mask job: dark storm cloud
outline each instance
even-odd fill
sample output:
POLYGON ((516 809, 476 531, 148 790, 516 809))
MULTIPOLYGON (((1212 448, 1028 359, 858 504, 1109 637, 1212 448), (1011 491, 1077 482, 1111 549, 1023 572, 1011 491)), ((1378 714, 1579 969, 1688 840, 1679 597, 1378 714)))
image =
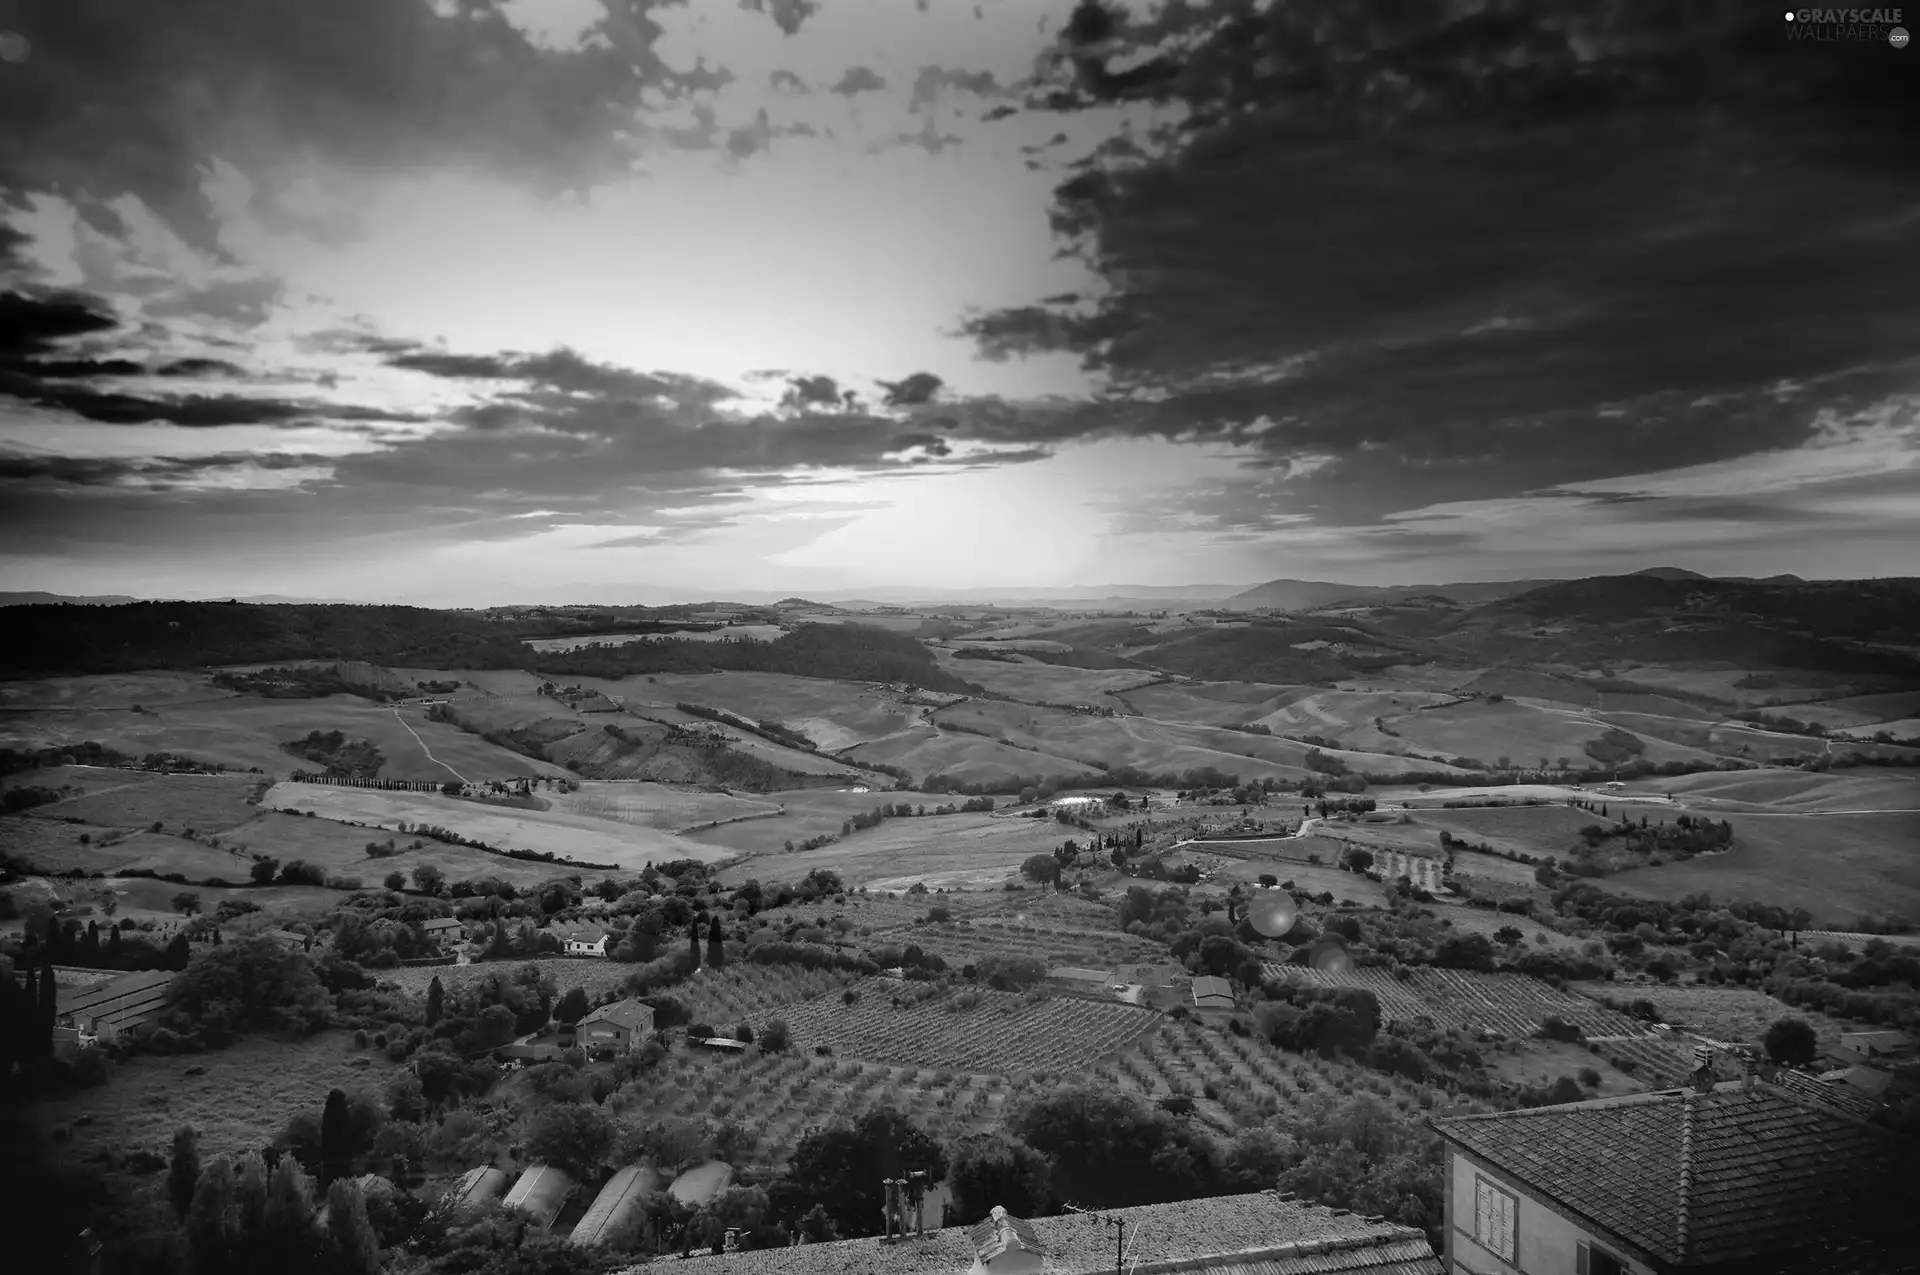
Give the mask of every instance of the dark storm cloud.
POLYGON ((866 92, 882 90, 887 86, 887 80, 866 66, 855 66, 846 71, 838 82, 832 87, 831 92, 850 97, 866 92))
POLYGON ((627 170, 627 158, 616 139, 645 87, 674 93, 681 81, 652 51, 660 31, 648 15, 650 0, 610 0, 591 47, 559 52, 536 47, 509 23, 492 0, 463 0, 455 16, 439 17, 428 4, 381 0, 260 0, 235 7, 192 0, 19 0, 6 21, 33 41, 33 57, 0 76, 0 186, 106 197, 136 193, 187 239, 205 248, 213 241, 198 182, 209 149, 244 168, 307 152, 354 167, 394 169, 425 162, 481 167, 542 190, 576 188, 627 170))
POLYGON ((819 4, 814 0, 740 0, 741 9, 769 15, 785 36, 796 35, 806 20, 818 12, 819 4))
POLYGON ((1092 310, 1066 299, 972 316, 964 327, 987 359, 1070 350, 1112 379, 1114 397, 1080 421, 1118 432, 1246 442, 1276 459, 1316 453, 1336 458, 1289 487, 1289 509, 1358 522, 1413 501, 1464 500, 1726 459, 1805 441, 1817 406, 1856 406, 1914 385, 1906 360, 1920 342, 1920 262, 1910 210, 1920 202, 1920 82, 1889 48, 1787 43, 1777 14, 1729 4, 1663 8, 1531 6, 1508 17, 1465 6, 1362 6, 1307 0, 1255 13, 1238 4, 1173 6, 1156 23, 1127 26, 1084 7, 1074 20, 1077 88, 1038 105, 1063 110, 1136 96, 1187 105, 1195 119, 1179 142, 1144 160, 1109 150, 1058 187, 1054 226, 1113 286, 1092 310), (1146 55, 1172 34, 1199 38, 1179 64, 1146 55), (1785 398, 1771 388, 1782 379, 1817 383, 1817 393, 1785 398), (1124 85, 1108 67, 1157 66, 1124 85))
POLYGON ((513 354, 468 355, 431 351, 384 340, 367 344, 386 356, 388 365, 452 379, 524 380, 566 392, 597 395, 639 397, 666 396, 682 402, 713 403, 738 396, 735 391, 712 381, 670 373, 644 373, 593 362, 564 347, 539 355, 513 354))
POLYGON ((264 454, 233 453, 191 458, 111 458, 0 454, 0 484, 22 483, 61 485, 79 487, 106 487, 138 482, 150 484, 190 479, 216 470, 246 468, 285 470, 327 464, 325 457, 285 453, 264 454))
MULTIPOLYGON (((75 341, 103 338, 123 328, 111 307, 99 299, 75 293, 30 293, 15 291, 0 294, 0 401, 10 399, 100 423, 123 425, 164 423, 188 427, 302 423, 326 416, 341 421, 402 421, 416 418, 376 409, 287 399, 212 394, 160 395, 98 388, 81 382, 147 375, 146 362, 122 357, 77 356, 71 351, 75 341)), ((216 359, 183 359, 161 366, 153 375, 198 377, 241 372, 238 368, 216 359)))
POLYGON ((884 391, 884 404, 890 407, 915 406, 930 403, 943 387, 944 383, 937 375, 923 371, 915 373, 897 382, 879 382, 884 391))

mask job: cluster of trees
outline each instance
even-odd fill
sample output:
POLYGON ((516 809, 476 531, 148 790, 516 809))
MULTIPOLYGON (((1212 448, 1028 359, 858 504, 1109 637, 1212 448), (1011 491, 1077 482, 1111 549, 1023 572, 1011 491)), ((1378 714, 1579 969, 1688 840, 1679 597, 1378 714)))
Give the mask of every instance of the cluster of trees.
POLYGON ((0 748, 0 777, 33 770, 65 765, 124 766, 132 764, 136 758, 93 741, 85 741, 34 749, 0 748))
POLYGON ((27 914, 19 942, 0 943, 0 956, 12 959, 19 965, 46 964, 108 970, 184 970, 191 953, 187 934, 176 932, 163 944, 135 928, 130 918, 102 927, 97 920, 88 920, 83 928, 79 919, 59 920, 40 907, 27 914))
POLYGON ((377 774, 385 760, 378 747, 369 740, 348 738, 339 730, 324 732, 314 729, 304 737, 282 743, 280 748, 296 757, 318 764, 329 776, 372 775, 377 774))

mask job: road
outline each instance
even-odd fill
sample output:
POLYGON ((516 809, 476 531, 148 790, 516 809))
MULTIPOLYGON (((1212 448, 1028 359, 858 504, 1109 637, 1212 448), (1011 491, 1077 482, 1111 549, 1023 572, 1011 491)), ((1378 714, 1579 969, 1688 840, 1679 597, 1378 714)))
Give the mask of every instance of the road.
POLYGON ((397 707, 393 707, 391 710, 399 723, 412 735, 430 761, 448 771, 455 779, 464 784, 470 781, 448 764, 434 756, 424 741, 402 715, 397 707))

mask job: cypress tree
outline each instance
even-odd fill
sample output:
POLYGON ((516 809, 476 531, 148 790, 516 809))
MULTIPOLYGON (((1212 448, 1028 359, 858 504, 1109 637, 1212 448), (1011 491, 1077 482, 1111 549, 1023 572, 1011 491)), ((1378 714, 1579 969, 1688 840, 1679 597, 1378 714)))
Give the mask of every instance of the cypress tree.
POLYGON ((363 1194, 357 1182, 344 1179, 334 1181, 327 1191, 327 1239, 340 1271, 347 1275, 379 1275, 378 1239, 368 1218, 363 1194))
POLYGON ((122 932, 117 926, 110 929, 107 947, 108 957, 117 959, 121 951, 122 939, 122 932))
POLYGON ((89 920, 82 939, 81 948, 82 959, 89 964, 97 963, 100 953, 99 929, 96 921, 89 920))
POLYGON ((191 949, 184 932, 177 932, 169 942, 165 950, 163 961, 164 968, 175 971, 181 971, 186 968, 191 958, 191 949))
POLYGON ((197 1181, 185 1222, 191 1269, 197 1272, 217 1272, 229 1270, 238 1225, 237 1206, 234 1196, 234 1166, 228 1156, 215 1156, 203 1167, 197 1181))
POLYGON ((57 1013, 57 992, 53 966, 50 962, 42 967, 40 983, 38 1008, 39 1052, 42 1056, 51 1056, 53 1052, 53 1034, 57 1013))
POLYGON ((719 968, 724 965, 723 937, 719 919, 717 915, 710 919, 707 940, 707 963, 710 967, 719 968))
POLYGON ((15 1064, 20 1059, 20 1048, 24 1035, 23 1029, 30 1011, 8 965, 0 976, 0 1093, 10 1087, 15 1064))
POLYGON ((430 982, 428 990, 425 1024, 429 1031, 436 1026, 444 1013, 445 988, 437 974, 430 982))
POLYGON ((337 1088, 328 1092, 323 1109, 320 1141, 321 1183, 329 1185, 348 1172, 350 1159, 347 1099, 343 1091, 337 1088))
POLYGON ((200 1164, 197 1147, 197 1132, 189 1125, 178 1128, 173 1138, 172 1151, 167 1180, 168 1196, 177 1216, 184 1221, 192 1204, 200 1173, 200 1164))
POLYGON ((701 963, 701 938, 699 922, 697 918, 690 923, 690 954, 693 968, 698 969, 701 963))

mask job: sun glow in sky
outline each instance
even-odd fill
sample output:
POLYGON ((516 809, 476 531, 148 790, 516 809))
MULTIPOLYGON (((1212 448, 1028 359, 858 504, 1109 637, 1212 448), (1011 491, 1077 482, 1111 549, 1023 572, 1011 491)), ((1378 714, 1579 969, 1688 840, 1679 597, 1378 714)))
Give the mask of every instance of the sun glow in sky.
MULTIPOLYGON (((1313 110, 1263 84, 1278 52, 1237 64, 1217 6, 1118 5, 1111 38, 1074 43, 1068 2, 511 0, 495 6, 349 0, 324 14, 281 0, 229 31, 185 1, 28 0, 9 21, 32 40, 29 60, 0 68, 0 115, 26 122, 0 141, 0 589, 209 596, 274 592, 452 604, 927 587, 1253 582, 1283 576, 1373 583, 1629 571, 1657 562, 1728 574, 1891 575, 1920 530, 1914 253, 1899 253, 1920 188, 1908 166, 1802 162, 1831 131, 1821 107, 1746 126, 1671 103, 1658 142, 1603 113, 1577 122, 1587 159, 1567 169, 1563 144, 1426 91, 1385 125, 1369 113, 1383 90, 1328 72, 1313 110), (1819 243, 1789 228, 1829 208, 1819 243), (1484 165, 1451 149, 1474 129, 1484 165)), ((1708 28, 1638 33, 1544 12, 1529 49, 1564 41, 1598 74, 1637 38, 1709 45, 1737 34, 1708 28)), ((1465 1, 1398 27, 1314 27, 1325 69, 1350 66, 1354 42, 1420 42, 1478 7, 1465 1)))

